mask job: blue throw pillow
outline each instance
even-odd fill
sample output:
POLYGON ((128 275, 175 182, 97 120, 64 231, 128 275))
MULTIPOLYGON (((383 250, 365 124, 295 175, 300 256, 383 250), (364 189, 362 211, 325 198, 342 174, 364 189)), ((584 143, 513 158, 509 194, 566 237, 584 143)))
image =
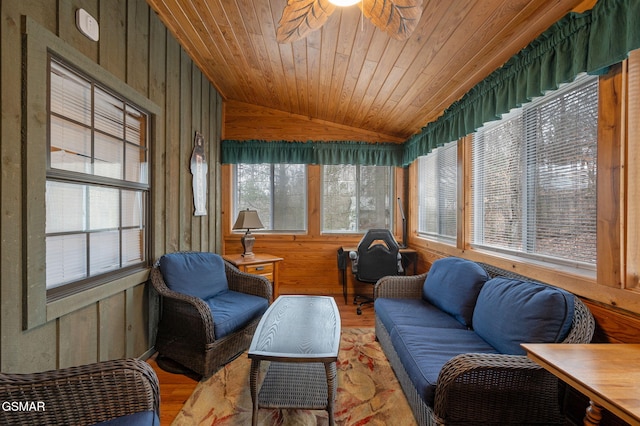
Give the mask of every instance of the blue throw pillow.
POLYGON ((478 264, 468 260, 455 257, 448 257, 434 261, 429 271, 423 287, 423 299, 427 301, 453 316, 466 327, 471 327, 475 303, 481 288, 489 278, 487 272, 478 264))
POLYGON ((571 328, 574 311, 574 296, 562 289, 538 283, 510 279, 503 277, 497 277, 488 281, 480 291, 473 317, 474 330, 477 334, 503 354, 525 355, 520 343, 558 343, 564 340, 571 328))
POLYGON ((218 254, 203 252, 180 252, 176 253, 167 254, 161 257, 159 267, 166 284, 171 290, 196 297, 206 300, 229 289, 225 271, 225 267, 223 259, 218 254))

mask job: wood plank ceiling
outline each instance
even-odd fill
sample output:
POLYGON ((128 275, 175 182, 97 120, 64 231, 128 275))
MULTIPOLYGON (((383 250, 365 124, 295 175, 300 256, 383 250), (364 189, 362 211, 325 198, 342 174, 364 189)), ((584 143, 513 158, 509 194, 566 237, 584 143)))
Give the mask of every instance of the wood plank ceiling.
POLYGON ((322 27, 297 42, 279 44, 276 40, 276 30, 287 0, 146 0, 225 100, 242 102, 320 120, 380 133, 394 140, 407 138, 438 117, 445 109, 569 11, 583 11, 592 7, 596 0, 423 0, 424 9, 421 20, 412 35, 405 41, 394 40, 361 16, 358 6, 337 9, 322 27))

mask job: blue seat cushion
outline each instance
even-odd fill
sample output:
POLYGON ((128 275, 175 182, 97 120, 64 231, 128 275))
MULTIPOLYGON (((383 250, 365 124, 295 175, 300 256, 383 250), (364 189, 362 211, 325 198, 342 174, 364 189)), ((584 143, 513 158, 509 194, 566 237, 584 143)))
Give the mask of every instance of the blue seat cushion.
POLYGON ((196 297, 206 300, 217 295, 217 294, 228 290, 228 284, 225 269, 224 261, 221 256, 213 253, 203 252, 178 252, 174 253, 166 254, 160 258, 159 267, 168 288, 174 291, 196 297))
POLYGON ((160 421, 155 411, 141 411, 133 414, 122 416, 106 421, 98 423, 95 425, 106 426, 160 426, 160 421))
POLYGON ((214 297, 205 300, 211 310, 214 321, 214 333, 217 340, 231 334, 245 326, 253 320, 262 316, 269 306, 268 300, 258 296, 228 290, 218 294, 214 297))
POLYGON ((391 342, 416 390, 429 406, 433 407, 438 376, 444 364, 456 355, 467 353, 496 353, 497 351, 471 330, 463 329, 444 329, 421 326, 409 326, 397 325, 390 334, 391 342))
POLYGON ((380 320, 389 333, 396 325, 408 325, 423 326, 443 328, 454 328, 465 329, 466 327, 453 317, 423 299, 400 299, 378 298, 374 304, 376 317, 380 320))
POLYGON ((452 257, 435 260, 430 268, 423 287, 423 298, 456 318, 460 323, 467 327, 471 327, 474 307, 480 290, 489 277, 486 271, 477 263, 464 259, 452 257))
POLYGON ((473 318, 475 332, 502 353, 516 355, 525 355, 526 353, 519 344, 523 343, 558 343, 564 340, 571 328, 574 311, 574 295, 558 288, 543 284, 500 277, 496 277, 486 283, 479 294, 473 318))

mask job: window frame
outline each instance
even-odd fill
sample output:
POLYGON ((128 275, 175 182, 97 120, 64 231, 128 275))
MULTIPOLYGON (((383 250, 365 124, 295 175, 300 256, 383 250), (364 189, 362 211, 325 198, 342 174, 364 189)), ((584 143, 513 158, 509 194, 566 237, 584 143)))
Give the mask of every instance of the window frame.
POLYGON ((351 166, 356 167, 356 217, 359 218, 360 208, 360 167, 382 167, 387 168, 389 181, 389 226, 386 228, 393 232, 395 228, 394 224, 395 220, 395 195, 396 191, 395 182, 396 179, 394 170, 394 166, 385 166, 369 165, 365 166, 358 164, 334 164, 330 165, 320 165, 320 180, 319 187, 320 197, 320 210, 319 221, 320 233, 325 235, 348 234, 360 235, 366 233, 367 229, 361 229, 357 222, 357 229, 353 231, 345 230, 326 230, 324 227, 324 208, 325 188, 324 183, 325 167, 330 166, 351 166))
MULTIPOLYGON (((56 285, 47 289, 47 300, 52 301, 102 284, 111 280, 115 277, 125 276, 132 271, 149 266, 150 241, 149 228, 150 195, 151 187, 149 180, 150 160, 149 134, 150 114, 130 101, 126 96, 104 87, 99 81, 86 75, 56 55, 49 53, 49 74, 51 75, 51 64, 55 63, 69 73, 86 80, 91 88, 91 99, 98 90, 122 102, 125 111, 133 108, 145 116, 144 125, 144 145, 134 145, 125 136, 127 114, 123 112, 124 118, 122 135, 116 137, 122 144, 122 168, 120 178, 109 177, 97 172, 92 166, 92 172, 81 172, 53 167, 51 159, 51 126, 47 139, 47 163, 46 184, 53 182, 72 185, 82 185, 90 192, 90 188, 104 188, 118 191, 118 227, 110 229, 110 232, 117 231, 120 237, 117 249, 120 267, 98 274, 90 274, 90 245, 88 240, 85 249, 88 274, 83 278, 56 285), (140 229, 143 235, 142 260, 130 265, 122 265, 123 247, 122 235, 126 230, 137 228, 124 225, 121 220, 124 212, 122 208, 124 191, 133 191, 141 193, 143 197, 140 229), (126 150, 131 144, 144 152, 147 173, 143 181, 132 181, 127 179, 127 161, 126 150)), ((95 102, 91 101, 91 122, 82 126, 91 133, 92 148, 91 163, 94 167, 96 158, 95 145, 99 135, 108 135, 96 127, 95 120, 95 102)), ((47 116, 49 124, 53 118, 73 123, 71 119, 53 111, 50 103, 52 83, 49 79, 47 116)), ((53 234, 84 235, 86 239, 95 234, 88 228, 83 231, 46 233, 46 238, 53 234)))
MULTIPOLYGON (((303 196, 304 204, 304 213, 303 217, 304 223, 303 229, 280 230, 278 229, 257 229, 251 232, 277 234, 306 234, 309 228, 308 217, 308 211, 309 207, 308 203, 309 193, 309 176, 308 165, 304 164, 298 164, 304 167, 304 192, 303 196)), ((237 217, 241 207, 238 202, 237 196, 238 192, 238 164, 231 164, 232 193, 231 200, 231 208, 232 212, 231 217, 232 222, 230 228, 237 217)), ((270 207, 273 210, 275 179, 275 166, 280 165, 285 165, 285 163, 262 163, 270 166, 270 186, 271 190, 270 199, 270 207)), ((231 233, 243 233, 247 230, 235 230, 231 229, 231 233)), ((264 225, 264 218, 260 217, 261 221, 264 225)), ((273 214, 271 218, 273 222, 273 214)))
MULTIPOLYGON (((597 263, 591 264, 575 260, 555 258, 549 255, 535 252, 530 252, 528 248, 530 243, 527 239, 529 235, 526 229, 535 224, 531 218, 532 206, 523 200, 522 210, 522 226, 521 237, 522 249, 518 251, 506 248, 482 244, 475 241, 473 234, 477 233, 475 218, 484 215, 477 213, 483 210, 483 205, 477 205, 473 200, 473 191, 470 191, 471 207, 472 213, 469 218, 471 230, 468 243, 474 250, 501 255, 544 264, 560 266, 592 273, 596 271, 597 263)), ((518 161, 522 163, 524 174, 529 175, 529 170, 532 166, 525 157, 531 154, 531 149, 528 145, 532 139, 530 134, 526 130, 525 115, 527 110, 536 109, 542 104, 549 102, 549 98, 544 95, 534 99, 530 102, 503 115, 502 119, 486 123, 483 127, 474 133, 473 138, 479 131, 488 130, 500 126, 507 121, 515 119, 522 120, 524 143, 522 156, 518 161)), ((573 87, 581 87, 592 84, 595 79, 598 98, 596 105, 600 108, 600 85, 598 77, 584 75, 577 77, 573 82, 568 83, 549 93, 553 98, 572 90, 573 87)), ((526 192, 533 189, 531 179, 524 177, 521 185, 526 188, 523 198, 527 198, 526 192)), ((476 173, 471 166, 470 181, 473 187, 476 173)), ((599 133, 601 112, 598 111, 598 137, 599 133)), ((471 155, 471 163, 476 164, 477 159, 471 155)), ((598 251, 598 242, 596 238, 594 251, 598 251)), ((594 228, 598 220, 597 213, 594 219, 594 228)), ((601 145, 597 139, 596 146, 601 145)), ((596 165, 599 160, 596 155, 596 165)))
MULTIPOLYGON (((418 157, 416 182, 418 199, 416 202, 417 210, 417 223, 416 227, 418 235, 424 238, 455 246, 458 238, 459 223, 458 206, 460 194, 458 181, 462 178, 458 165, 458 159, 461 142, 457 139, 435 149, 427 155, 418 157), (421 230, 420 227, 422 212, 422 206, 421 199, 425 197, 422 191, 422 182, 423 164, 431 156, 436 156, 435 160, 437 165, 437 169, 436 173, 438 176, 441 169, 442 163, 445 159, 440 158, 445 150, 449 150, 454 151, 454 157, 456 180, 454 183, 455 199, 456 204, 455 208, 456 234, 452 236, 448 236, 441 233, 443 225, 440 214, 438 215, 437 225, 439 229, 437 233, 421 230)), ((437 192, 440 192, 440 186, 438 183, 437 192)), ((440 213, 441 208, 438 204, 438 212, 440 213)))
MULTIPOLYGON (((115 276, 109 276, 97 286, 53 300, 47 300, 45 261, 46 256, 45 237, 45 189, 47 162, 48 120, 42 120, 47 114, 49 67, 49 55, 53 54, 115 93, 125 94, 130 101, 149 113, 149 147, 151 151, 162 109, 137 91, 75 49, 28 17, 24 17, 23 34, 24 45, 23 52, 23 96, 22 103, 25 107, 22 140, 24 151, 23 176, 25 192, 23 198, 23 268, 24 272, 23 287, 23 329, 30 329, 140 284, 148 278, 149 265, 115 276)), ((152 225, 149 212, 147 232, 151 233, 152 225)), ((153 189, 153 178, 150 167, 149 172, 150 185, 153 189)))

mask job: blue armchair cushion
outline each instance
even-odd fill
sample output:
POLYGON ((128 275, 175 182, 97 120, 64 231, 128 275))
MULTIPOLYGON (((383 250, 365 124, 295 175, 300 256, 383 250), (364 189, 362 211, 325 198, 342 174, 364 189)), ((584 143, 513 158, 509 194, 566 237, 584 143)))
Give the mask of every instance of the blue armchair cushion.
POLYGON ((495 349, 488 344, 470 329, 445 329, 422 326, 406 326, 398 325, 390 334, 391 342, 411 381, 419 394, 429 406, 433 407, 438 376, 444 364, 457 355, 465 353, 497 353, 495 349))
POLYGON ((430 303, 422 299, 407 299, 377 298, 374 303, 375 313, 376 316, 384 326, 389 333, 398 325, 407 325, 422 326, 442 328, 453 328, 464 329, 465 327, 452 316, 444 312, 430 303))
POLYGON ((106 421, 95 424, 101 426, 160 426, 160 421, 155 411, 143 411, 119 417, 106 421))
POLYGON ((429 271, 423 287, 423 298, 454 317, 462 324, 467 327, 471 327, 472 323, 474 307, 481 288, 489 278, 487 272, 477 263, 464 259, 453 257, 448 257, 434 261, 429 271))
POLYGON ((213 253, 203 252, 179 252, 167 254, 161 257, 159 266, 165 282, 171 290, 206 300, 220 293, 228 290, 228 284, 225 269, 224 261, 221 256, 213 253))
POLYGON ((214 297, 205 300, 211 310, 214 322, 214 333, 217 340, 231 334, 247 325, 253 320, 262 316, 269 306, 268 300, 262 297, 228 290, 218 294, 214 297))
POLYGON ((558 343, 564 340, 571 328, 574 311, 574 296, 564 290, 543 284, 500 277, 496 277, 486 283, 479 294, 473 317, 474 328, 477 334, 503 354, 523 355, 527 353, 521 348, 520 343, 558 343))

